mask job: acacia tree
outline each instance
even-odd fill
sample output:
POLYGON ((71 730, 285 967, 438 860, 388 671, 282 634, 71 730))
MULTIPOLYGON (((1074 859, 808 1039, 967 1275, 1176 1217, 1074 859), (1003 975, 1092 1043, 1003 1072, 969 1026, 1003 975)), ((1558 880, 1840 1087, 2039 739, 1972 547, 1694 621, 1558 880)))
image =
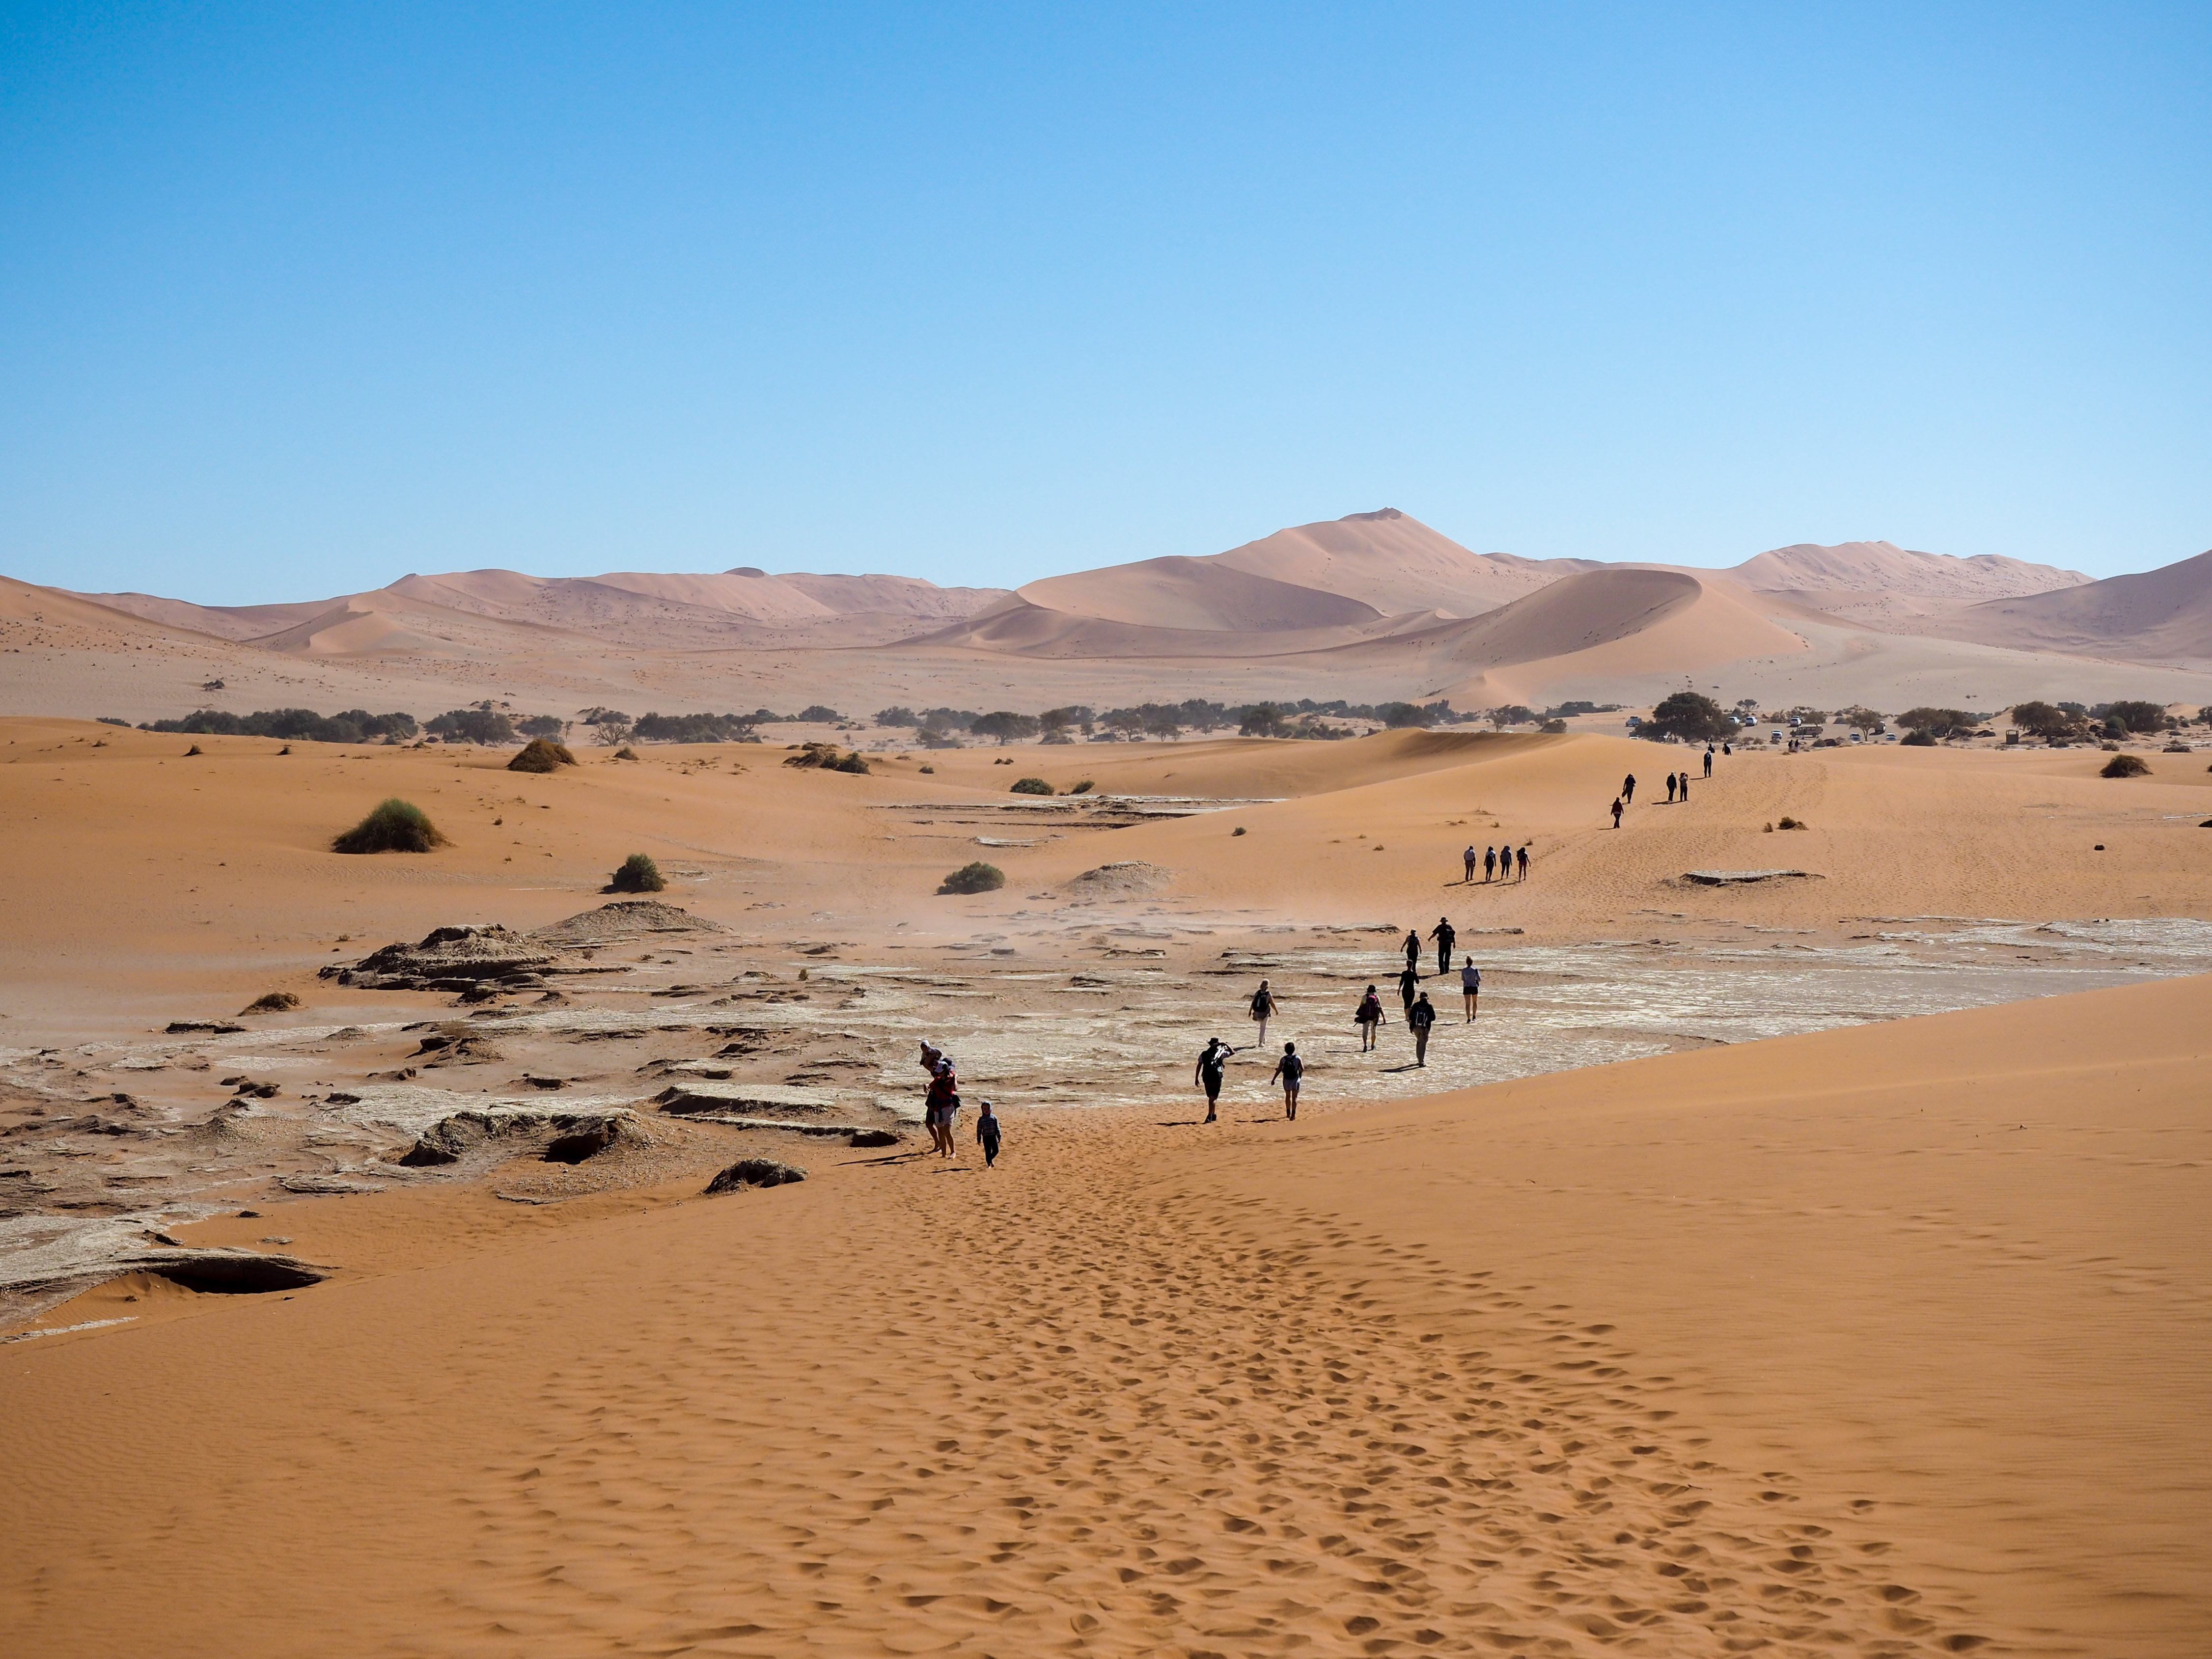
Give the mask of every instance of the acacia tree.
POLYGON ((1733 738, 1737 729, 1733 720, 1717 702, 1701 694, 1686 690, 1672 694, 1655 706, 1651 717, 1638 726, 1637 735, 1656 739, 1674 736, 1686 742, 1719 742, 1733 738))
POLYGON ((1922 706, 1905 711, 1897 717, 1897 725, 1910 732, 1923 732, 1935 739, 1966 734, 1974 729, 1975 717, 1970 713, 1962 710, 1922 706))

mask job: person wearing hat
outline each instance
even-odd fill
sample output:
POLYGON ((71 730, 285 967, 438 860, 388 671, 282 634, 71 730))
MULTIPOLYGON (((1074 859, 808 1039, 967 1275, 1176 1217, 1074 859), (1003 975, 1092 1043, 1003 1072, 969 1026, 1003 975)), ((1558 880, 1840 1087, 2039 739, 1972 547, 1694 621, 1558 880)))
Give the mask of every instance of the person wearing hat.
POLYGON ((933 1150, 948 1159, 956 1156, 952 1131, 959 1105, 956 1070, 946 1054, 925 1041, 921 1044, 921 1063, 932 1075, 925 1103, 925 1125, 930 1132, 933 1150))
POLYGON ((1210 1037, 1206 1048, 1198 1057, 1194 1083, 1204 1089, 1207 1100, 1207 1112, 1205 1122, 1216 1122, 1218 1115, 1218 1098, 1223 1084, 1225 1062, 1237 1050, 1221 1042, 1219 1037, 1210 1037))

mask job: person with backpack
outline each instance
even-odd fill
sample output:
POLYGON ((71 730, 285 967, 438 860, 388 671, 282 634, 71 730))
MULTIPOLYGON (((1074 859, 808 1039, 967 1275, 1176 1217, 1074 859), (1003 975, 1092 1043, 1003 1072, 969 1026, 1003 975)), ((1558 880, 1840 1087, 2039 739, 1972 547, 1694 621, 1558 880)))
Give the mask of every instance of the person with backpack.
POLYGON ((1207 1103, 1206 1123, 1216 1122, 1218 1115, 1218 1098, 1223 1085, 1225 1064, 1237 1050, 1223 1042, 1217 1037, 1211 1037, 1198 1058, 1194 1083, 1205 1090, 1207 1103))
POLYGON ((1495 873, 1497 860, 1497 854, 1494 847, 1486 848, 1483 862, 1484 867, 1484 879, 1486 884, 1492 882, 1495 873))
POLYGON ((1257 1044, 1264 1044, 1268 1021, 1277 1011, 1277 1004, 1270 988, 1269 981, 1263 978, 1249 1005, 1249 1018, 1258 1024, 1257 1044))
POLYGON ((1452 948, 1456 937, 1455 931, 1447 918, 1440 916, 1438 923, 1429 936, 1437 944, 1438 957, 1437 973, 1448 972, 1452 948))
POLYGON ((976 1139, 982 1149, 987 1160, 987 1169, 994 1166, 1001 1147, 1000 1123, 994 1113, 991 1103, 986 1100, 980 1103, 980 1115, 977 1122, 976 1139))
POLYGON ((1361 1029, 1364 1053, 1372 1052, 1376 1048, 1378 1029, 1384 1019, 1384 1011, 1375 985, 1370 984, 1356 1009, 1355 1022, 1361 1029))
POLYGON ((1292 1121, 1296 1119, 1304 1061, 1296 1053, 1295 1043, 1285 1042, 1283 1054, 1269 1081, 1280 1080, 1284 1088, 1286 1119, 1292 1121))
POLYGON ((1464 1021, 1472 1023, 1477 1017, 1481 974, 1470 954, 1463 957, 1461 977, 1464 1002, 1464 1021))
POLYGON ((1408 1012, 1407 1021, 1416 1044, 1416 1066, 1425 1068, 1425 1053, 1437 1015, 1425 991, 1408 1012))

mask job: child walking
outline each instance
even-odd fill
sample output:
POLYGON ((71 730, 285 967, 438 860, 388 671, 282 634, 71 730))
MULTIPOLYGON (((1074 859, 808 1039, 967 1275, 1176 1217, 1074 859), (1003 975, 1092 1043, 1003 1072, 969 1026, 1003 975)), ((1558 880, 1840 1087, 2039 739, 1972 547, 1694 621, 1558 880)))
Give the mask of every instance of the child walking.
POLYGON ((984 1099, 980 1105, 980 1115, 976 1127, 976 1139, 983 1150, 988 1168, 994 1165, 1001 1146, 1000 1122, 994 1115, 991 1103, 984 1099))

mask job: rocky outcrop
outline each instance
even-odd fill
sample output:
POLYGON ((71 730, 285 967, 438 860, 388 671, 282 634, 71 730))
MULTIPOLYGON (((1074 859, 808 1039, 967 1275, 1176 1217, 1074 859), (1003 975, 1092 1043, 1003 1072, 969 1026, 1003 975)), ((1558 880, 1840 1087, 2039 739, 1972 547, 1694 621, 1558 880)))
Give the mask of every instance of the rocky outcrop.
POLYGON ((594 945, 645 933, 719 933, 726 931, 719 923, 694 915, 678 907, 655 900, 628 900, 611 902, 538 930, 530 938, 554 945, 594 945))
POLYGON ((709 1195, 726 1193, 748 1188, 774 1186, 805 1181, 807 1177, 805 1169, 763 1158, 751 1158, 738 1161, 719 1173, 704 1190, 709 1195))
POLYGON ((440 927, 416 945, 392 944, 348 966, 333 964, 322 969, 322 976, 336 978, 342 985, 367 989, 465 992, 495 984, 514 990, 543 986, 542 971, 554 961, 552 951, 500 925, 440 927))
POLYGON ((663 1111, 673 1115, 714 1114, 744 1115, 811 1115, 834 1109, 835 1097, 824 1091, 787 1085, 695 1080, 688 1079, 665 1088, 655 1098, 663 1111))
POLYGON ((544 1155, 549 1161, 576 1164, 626 1141, 642 1142, 645 1134, 635 1114, 626 1108, 571 1109, 525 1106, 493 1106, 458 1111, 423 1128, 413 1146, 397 1161, 404 1167, 418 1168, 449 1165, 489 1143, 522 1140, 538 1136, 548 1137, 544 1155))

